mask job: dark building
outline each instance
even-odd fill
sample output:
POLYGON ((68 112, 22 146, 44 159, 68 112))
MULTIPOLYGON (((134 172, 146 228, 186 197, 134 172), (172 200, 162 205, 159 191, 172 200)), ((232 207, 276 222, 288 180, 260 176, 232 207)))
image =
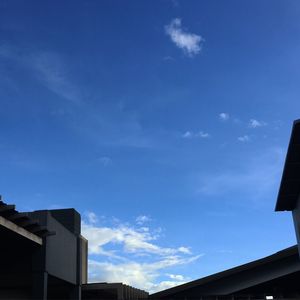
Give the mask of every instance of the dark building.
POLYGON ((300 251, 300 120, 294 121, 294 123, 287 153, 284 167, 275 210, 278 211, 291 211, 293 218, 296 234, 299 249, 300 251))
POLYGON ((150 299, 182 299, 186 300, 193 299, 226 299, 230 300, 237 299, 266 299, 267 296, 271 296, 275 299, 279 298, 300 299, 300 263, 297 246, 295 246, 258 260, 218 273, 169 289, 150 295, 150 299))
POLYGON ((97 299, 134 300, 148 298, 148 293, 122 284, 87 284, 87 240, 81 236, 81 218, 79 213, 73 209, 45 210, 23 213, 15 211, 15 205, 9 205, 3 202, 0 197, 0 299, 37 299, 41 300, 52 299, 97 299))
POLYGON ((87 282, 87 270, 86 266, 87 256, 87 242, 80 234, 80 228, 81 224, 80 215, 73 209, 51 210, 36 211, 28 213, 20 213, 16 211, 14 205, 8 205, 0 200, 0 237, 1 244, 0 253, 1 257, 0 264, 0 299, 81 299, 81 288, 82 284, 87 282))
POLYGON ((87 299, 91 300, 102 299, 108 300, 112 299, 119 300, 129 300, 148 299, 148 293, 142 290, 120 283, 92 283, 88 284, 84 284, 82 287, 82 295, 83 299, 87 299))

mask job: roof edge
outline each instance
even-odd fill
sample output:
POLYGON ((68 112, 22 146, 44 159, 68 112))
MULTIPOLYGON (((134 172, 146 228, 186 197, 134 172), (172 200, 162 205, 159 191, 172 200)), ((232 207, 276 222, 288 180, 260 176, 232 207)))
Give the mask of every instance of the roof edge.
POLYGON ((289 247, 262 258, 241 265, 219 272, 189 282, 184 284, 180 285, 161 291, 151 294, 149 298, 154 298, 164 297, 174 293, 183 291, 189 288, 193 288, 199 285, 204 284, 218 280, 226 276, 228 276, 244 271, 248 270, 255 267, 259 265, 265 264, 279 259, 288 257, 297 254, 298 256, 298 245, 293 246, 289 247))

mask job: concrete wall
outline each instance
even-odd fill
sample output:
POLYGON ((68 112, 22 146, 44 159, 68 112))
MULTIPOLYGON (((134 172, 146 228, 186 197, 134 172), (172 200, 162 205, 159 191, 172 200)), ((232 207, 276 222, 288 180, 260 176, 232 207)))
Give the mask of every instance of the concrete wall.
POLYGON ((73 284, 77 284, 77 237, 75 236, 55 219, 53 218, 49 218, 48 223, 48 229, 52 231, 53 230, 57 233, 52 236, 47 237, 46 248, 46 270, 49 274, 69 282, 73 284))
POLYGON ((82 269, 81 270, 81 284, 86 284, 88 280, 88 242, 85 238, 81 237, 80 238, 81 258, 82 258, 81 265, 82 269))
POLYGON ((46 226, 49 231, 55 232, 55 234, 47 237, 45 243, 45 247, 44 251, 46 252, 45 259, 45 271, 50 275, 54 276, 58 278, 66 281, 72 284, 79 284, 78 279, 77 268, 78 262, 77 255, 78 249, 77 245, 78 237, 69 230, 53 217, 49 211, 37 211, 30 214, 31 217, 39 220, 40 224, 46 226))
POLYGON ((79 236, 81 232, 81 217, 80 215, 76 210, 71 208, 72 209, 66 209, 50 210, 51 215, 57 220, 66 228, 76 235, 79 236))

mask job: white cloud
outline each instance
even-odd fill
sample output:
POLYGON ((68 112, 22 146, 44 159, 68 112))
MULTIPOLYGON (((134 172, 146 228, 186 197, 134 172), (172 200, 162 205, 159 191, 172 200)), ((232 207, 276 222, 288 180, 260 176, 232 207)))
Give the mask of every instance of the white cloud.
POLYGON ((190 250, 186 247, 172 248, 167 248, 156 245, 150 242, 157 239, 157 234, 153 234, 147 230, 143 226, 138 230, 125 224, 120 224, 117 226, 112 228, 108 227, 98 227, 93 224, 95 223, 88 223, 82 222, 82 232, 85 237, 89 240, 89 252, 92 254, 101 254, 110 256, 111 253, 104 251, 104 246, 110 243, 115 244, 122 245, 123 247, 122 251, 124 251, 127 253, 146 253, 160 255, 174 255, 180 253, 190 254, 190 250))
POLYGON ((201 131, 195 133, 191 131, 186 131, 183 135, 182 133, 182 138, 190 139, 191 138, 209 138, 210 136, 210 134, 205 132, 201 131))
POLYGON ((109 262, 100 262, 93 260, 89 260, 89 270, 90 282, 121 282, 142 289, 149 291, 151 293, 185 283, 185 280, 179 280, 185 278, 181 275, 177 275, 171 280, 158 280, 161 271, 175 266, 188 264, 193 262, 200 258, 200 254, 189 258, 181 258, 177 256, 167 257, 151 263, 140 263, 131 261, 123 263, 116 264, 109 262))
POLYGON ((182 246, 178 248, 178 251, 186 254, 191 254, 191 252, 189 248, 185 247, 182 247, 182 246))
POLYGON ((203 138, 207 138, 210 137, 210 134, 209 134, 205 132, 201 131, 197 133, 194 135, 197 137, 203 138))
POLYGON ((242 136, 238 137, 238 141, 243 142, 249 142, 250 141, 250 137, 247 135, 242 136))
POLYGON ((229 120, 230 117, 228 113, 222 112, 224 113, 220 113, 219 115, 219 119, 223 121, 225 121, 229 120))
POLYGON ((172 279, 175 279, 179 281, 184 281, 185 280, 184 276, 176 274, 168 274, 166 275, 172 279))
POLYGON ((189 247, 182 246, 175 248, 162 247, 157 244, 158 236, 158 231, 143 227, 133 227, 126 223, 125 224, 119 223, 111 227, 96 225, 94 222, 96 216, 92 213, 89 213, 86 220, 82 222, 82 234, 89 240, 89 255, 93 255, 89 262, 89 281, 123 282, 127 284, 153 292, 184 283, 184 277, 180 274, 172 276, 167 280, 163 278, 165 274, 165 270, 170 270, 174 267, 191 263, 199 259, 201 255, 192 255, 189 247), (101 261, 96 258, 101 255, 101 261), (103 256, 108 259, 103 262, 103 256))
POLYGON ((151 221, 152 219, 149 217, 145 215, 141 215, 136 218, 136 223, 139 225, 143 225, 143 224, 151 221))
POLYGON ((247 125, 251 128, 256 128, 260 127, 268 125, 267 124, 267 123, 263 121, 259 121, 255 119, 251 119, 249 122, 249 125, 247 125))
POLYGON ((193 135, 190 131, 186 131, 182 136, 184 138, 189 138, 193 137, 193 135))
POLYGON ((98 218, 94 212, 86 212, 85 214, 87 218, 89 223, 94 224, 98 222, 98 218))
POLYGON ((175 43, 176 46, 184 51, 184 53, 191 57, 199 53, 201 50, 204 40, 201 36, 191 33, 184 31, 182 27, 181 20, 182 19, 176 18, 171 21, 169 25, 165 26, 165 30, 166 34, 170 36, 171 40, 175 43))

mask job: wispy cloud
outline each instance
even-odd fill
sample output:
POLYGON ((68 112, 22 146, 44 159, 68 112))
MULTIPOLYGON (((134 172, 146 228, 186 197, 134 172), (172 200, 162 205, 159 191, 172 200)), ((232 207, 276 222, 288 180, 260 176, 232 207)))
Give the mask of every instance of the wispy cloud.
POLYGON ((182 253, 188 254, 192 254, 192 253, 188 247, 184 247, 182 246, 178 248, 178 251, 182 253))
POLYGON ((162 58, 164 59, 162 60, 167 61, 174 61, 174 58, 170 56, 166 56, 162 58))
POLYGON ((219 118, 221 121, 225 121, 229 120, 230 117, 228 113, 223 112, 219 114, 219 118))
POLYGON ((241 142, 245 143, 250 141, 250 137, 248 135, 244 135, 242 136, 241 136, 237 138, 239 142, 241 142))
MULTIPOLYGON (((0 44, 0 60, 4 60, 8 66, 24 70, 29 74, 30 78, 34 84, 45 87, 45 96, 50 92, 51 97, 45 97, 57 102, 60 107, 50 113, 54 116, 62 118, 67 122, 70 128, 97 144, 103 144, 113 146, 120 146, 139 148, 149 148, 154 146, 157 136, 146 135, 141 125, 138 112, 134 109, 128 109, 119 103, 104 101, 89 101, 92 99, 88 95, 93 94, 93 100, 99 96, 96 90, 91 92, 87 91, 85 87, 75 84, 76 75, 70 72, 71 68, 66 62, 63 56, 58 53, 51 51, 43 51, 33 48, 19 48, 6 44, 0 44)), ((110 164, 109 160, 103 157, 100 161, 104 165, 110 164)), ((13 78, 12 81, 18 89, 19 86, 17 80, 13 78)), ((4 77, 5 70, 0 71, 4 77)))
POLYGON ((246 197, 253 200, 260 200, 274 190, 278 184, 278 180, 281 174, 284 155, 284 151, 280 148, 271 148, 261 155, 253 157, 251 160, 247 160, 243 162, 238 169, 234 168, 221 170, 223 171, 207 174, 203 174, 200 178, 197 189, 197 192, 208 196, 225 195, 230 194, 231 198, 235 198, 234 195, 240 195, 241 191, 245 198, 246 197))
POLYGON ((139 225, 143 225, 143 224, 151 221, 152 220, 149 216, 143 215, 141 215, 136 218, 136 223, 139 225))
POLYGON ((67 68, 59 57, 53 53, 47 52, 39 52, 27 58, 28 62, 31 66, 37 73, 37 79, 47 88, 62 98, 75 103, 79 103, 82 102, 82 95, 78 88, 69 81, 67 72, 67 68))
POLYGON ((69 79, 68 69, 61 59, 60 56, 52 52, 40 51, 36 51, 28 52, 19 50, 6 44, 2 44, 0 47, 0 57, 13 61, 26 68, 31 71, 31 75, 35 77, 38 82, 61 98, 79 104, 82 100, 82 93, 69 79))
POLYGON ((85 212, 85 215, 87 219, 90 224, 94 224, 98 222, 98 218, 94 212, 93 212, 87 211, 89 212, 85 212))
POLYGON ((181 275, 175 274, 165 274, 172 279, 175 279, 181 281, 185 280, 185 277, 181 275))
POLYGON ((165 31, 167 35, 171 38, 172 42, 174 42, 177 47, 183 50, 185 54, 191 57, 197 54, 201 51, 204 40, 201 36, 196 34, 190 33, 186 31, 182 28, 182 23, 180 18, 175 18, 166 26, 165 27, 165 31))
POLYGON ((164 278, 165 270, 172 270, 172 267, 192 263, 198 259, 203 255, 193 255, 189 247, 181 246, 176 248, 166 247, 161 247, 157 243, 159 237, 158 230, 151 230, 140 225, 137 228, 127 223, 123 223, 119 222, 112 226, 102 226, 95 222, 99 219, 94 213, 90 212, 86 215, 86 219, 82 223, 82 233, 89 241, 89 255, 93 256, 89 261, 89 281, 98 281, 123 282, 153 292, 164 288, 173 286, 184 283, 184 277, 180 274, 173 277, 164 278), (101 261, 96 258, 101 256, 101 261), (106 261, 103 261, 104 257, 106 257, 106 261))
POLYGON ((248 123, 249 128, 256 128, 264 126, 268 125, 267 124, 267 123, 263 121, 259 121, 255 119, 250 119, 249 124, 248 123))
POLYGON ((177 275, 167 280, 157 280, 164 272, 162 271, 176 266, 189 264, 199 259, 201 255, 191 257, 185 258, 175 256, 171 256, 163 258, 160 260, 149 263, 140 263, 131 261, 117 264, 109 262, 101 262, 93 260, 89 260, 89 276, 91 282, 122 282, 148 291, 151 293, 185 283, 184 276, 177 275))
POLYGON ((201 131, 195 133, 191 131, 186 131, 183 135, 182 133, 182 138, 188 139, 197 138, 209 138, 210 136, 210 134, 205 132, 201 131))
POLYGON ((94 222, 90 223, 91 219, 88 223, 83 222, 82 227, 83 235, 87 237, 89 241, 89 250, 91 254, 102 254, 107 255, 108 253, 103 251, 105 246, 110 243, 114 244, 123 245, 123 250, 127 253, 144 253, 162 255, 175 255, 179 253, 188 253, 189 251, 187 247, 169 248, 161 247, 151 242, 157 239, 157 235, 150 232, 143 227, 136 229, 125 224, 121 224, 116 227, 101 227, 95 226, 94 222))

